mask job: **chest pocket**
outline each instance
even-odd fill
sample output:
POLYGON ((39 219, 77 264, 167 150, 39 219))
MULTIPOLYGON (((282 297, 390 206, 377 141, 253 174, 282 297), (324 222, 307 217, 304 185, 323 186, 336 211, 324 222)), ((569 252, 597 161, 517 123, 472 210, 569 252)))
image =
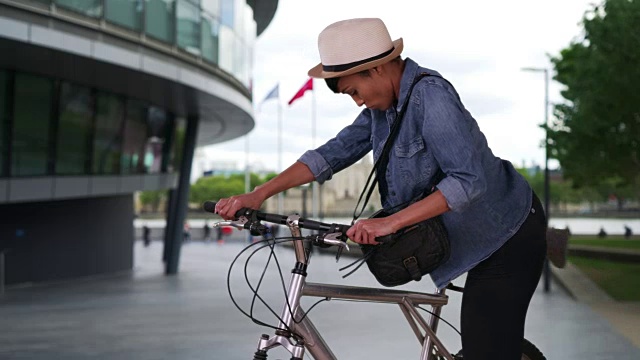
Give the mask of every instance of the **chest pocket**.
POLYGON ((431 157, 428 152, 422 136, 419 136, 409 141, 394 145, 394 153, 398 163, 397 167, 400 172, 402 178, 406 185, 422 185, 428 181, 430 176, 432 165, 431 157))

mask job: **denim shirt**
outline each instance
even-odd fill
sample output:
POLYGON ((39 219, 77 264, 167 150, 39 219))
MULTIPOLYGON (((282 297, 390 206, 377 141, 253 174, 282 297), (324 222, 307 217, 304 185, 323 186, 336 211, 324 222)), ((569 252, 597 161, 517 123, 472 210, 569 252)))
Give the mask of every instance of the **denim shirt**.
MULTIPOLYGON (((417 63, 407 57, 401 81, 398 107, 402 106, 412 82, 422 72, 437 75, 423 77, 414 87, 398 134, 390 154, 386 175, 387 189, 379 189, 383 207, 389 209, 412 200, 435 185, 443 194, 451 211, 445 213, 441 216, 449 234, 451 250, 450 259, 430 274, 437 287, 442 288, 492 254, 516 233, 530 212, 532 204, 532 190, 526 181, 509 162, 496 157, 488 146, 486 139, 475 120, 462 104, 455 89, 435 71, 420 67, 417 63), (438 173, 438 169, 445 173, 444 179, 438 173)), ((298 161, 306 164, 320 183, 330 179, 336 173, 356 162, 372 150, 376 161, 379 157, 399 108, 391 108, 385 111, 364 109, 352 124, 340 131, 335 137, 316 149, 305 152, 298 161)))

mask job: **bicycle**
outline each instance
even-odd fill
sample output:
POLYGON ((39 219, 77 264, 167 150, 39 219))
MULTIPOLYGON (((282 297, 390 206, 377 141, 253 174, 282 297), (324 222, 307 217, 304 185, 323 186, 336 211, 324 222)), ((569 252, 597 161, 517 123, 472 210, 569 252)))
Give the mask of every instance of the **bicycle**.
MULTIPOLYGON (((306 282, 309 260, 311 256, 311 245, 323 247, 338 246, 337 259, 344 250, 349 250, 346 235, 349 226, 342 224, 330 224, 303 218, 297 215, 288 215, 272 214, 250 209, 242 209, 236 213, 236 220, 218 222, 213 226, 230 226, 250 230, 253 235, 262 235, 265 239, 246 248, 259 244, 263 247, 272 247, 287 240, 293 242, 293 248, 296 260, 286 293, 286 299, 279 317, 279 324, 274 327, 275 331, 274 335, 263 334, 260 338, 253 360, 266 360, 269 350, 279 347, 286 349, 291 355, 291 360, 303 360, 306 350, 316 360, 336 360, 336 356, 312 322, 308 314, 315 304, 306 312, 300 305, 301 297, 316 297, 328 300, 354 300, 368 302, 395 304, 399 306, 421 346, 420 360, 463 360, 462 351, 452 355, 436 334, 442 309, 448 302, 447 290, 463 291, 463 289, 450 284, 445 288, 429 293, 381 288, 348 286, 306 282), (266 235, 269 229, 261 221, 288 226, 292 237, 269 239, 266 235), (424 310, 431 315, 427 322, 417 309, 424 310), (302 229, 318 231, 314 234, 302 236, 302 229), (431 311, 424 309, 420 305, 431 305, 431 311)), ((528 340, 523 339, 521 360, 547 360, 540 350, 528 340)), ((204 210, 214 212, 215 202, 205 202, 204 210)), ((229 287, 230 296, 235 305, 248 316, 235 301, 229 287)), ((257 324, 270 326, 256 320, 252 318, 257 324)), ((258 291, 250 286, 256 297, 258 291)), ((230 267, 230 272, 237 257, 230 267)))

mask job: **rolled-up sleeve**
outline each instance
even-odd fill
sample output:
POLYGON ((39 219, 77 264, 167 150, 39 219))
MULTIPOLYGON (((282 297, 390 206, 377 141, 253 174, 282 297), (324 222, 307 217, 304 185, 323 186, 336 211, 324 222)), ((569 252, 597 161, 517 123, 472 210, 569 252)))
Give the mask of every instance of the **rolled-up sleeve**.
POLYGON ((465 209, 486 191, 487 183, 482 162, 482 153, 487 146, 485 137, 480 131, 476 122, 464 108, 455 95, 441 83, 435 82, 430 82, 422 86, 422 95, 424 119, 423 133, 441 169, 446 175, 436 186, 442 193, 452 211, 459 212, 465 209))
POLYGON ((317 181, 322 184, 324 181, 329 180, 332 176, 333 172, 329 164, 321 154, 316 150, 308 150, 297 160, 308 166, 317 181))
POLYGON ((308 166, 317 181, 320 183, 331 179, 334 174, 351 165, 366 155, 371 149, 371 124, 372 118, 370 109, 366 109, 361 112, 353 123, 343 129, 333 138, 323 145, 314 150, 308 150, 297 160, 308 166))

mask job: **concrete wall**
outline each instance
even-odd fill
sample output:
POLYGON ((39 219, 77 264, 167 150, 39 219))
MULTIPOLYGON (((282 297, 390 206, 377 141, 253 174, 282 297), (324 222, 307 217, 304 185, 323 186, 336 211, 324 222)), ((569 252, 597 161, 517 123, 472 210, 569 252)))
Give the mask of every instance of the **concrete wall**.
POLYGON ((11 204, 0 205, 0 250, 5 249, 5 278, 7 284, 42 282, 121 271, 131 269, 133 265, 133 195, 124 195, 73 200, 11 204))

